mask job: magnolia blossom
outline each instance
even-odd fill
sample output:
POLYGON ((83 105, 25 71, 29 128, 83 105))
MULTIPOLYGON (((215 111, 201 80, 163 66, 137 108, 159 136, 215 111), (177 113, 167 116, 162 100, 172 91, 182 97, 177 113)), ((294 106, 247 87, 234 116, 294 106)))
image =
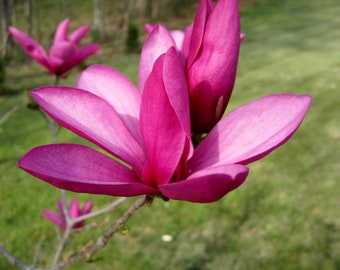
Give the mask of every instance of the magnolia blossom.
MULTIPOLYGON (((194 133, 199 134, 209 132, 212 128, 221 118, 225 110, 231 95, 234 85, 238 61, 240 42, 244 39, 245 35, 240 32, 240 20, 237 0, 220 0, 214 5, 211 0, 201 0, 193 23, 183 31, 177 30, 171 30, 170 33, 178 49, 182 54, 186 61, 185 66, 185 71, 188 82, 192 129, 194 133)), ((151 24, 146 24, 145 28, 148 33, 152 31, 153 27, 151 24)))
POLYGON ((58 76, 63 74, 90 56, 96 53, 99 49, 99 44, 90 44, 80 47, 79 48, 79 43, 90 29, 89 26, 82 26, 77 29, 68 37, 69 19, 64 19, 59 25, 56 31, 53 42, 48 56, 41 44, 40 44, 31 37, 24 33, 14 27, 9 27, 9 31, 14 39, 24 50, 31 58, 48 69, 50 74, 56 75, 58 76))
MULTIPOLYGON (((46 217, 45 218, 64 229, 68 228, 67 227, 66 219, 64 213, 63 201, 58 199, 57 203, 59 211, 59 213, 56 212, 51 210, 44 210, 42 214, 46 217)), ((80 208, 79 203, 77 198, 74 198, 71 203, 69 209, 68 213, 71 219, 74 219, 86 214, 90 213, 91 210, 93 205, 93 201, 91 200, 86 203, 83 208, 80 208)), ((85 221, 81 221, 77 223, 72 227, 75 229, 82 227, 85 221)))
POLYGON ((231 111, 218 123, 198 146, 194 148, 191 137, 189 96, 182 62, 174 45, 168 49, 166 38, 171 40, 170 34, 160 24, 152 31, 143 47, 139 72, 140 90, 136 88, 130 80, 114 69, 101 65, 93 65, 86 69, 77 80, 76 87, 66 87, 46 86, 32 91, 33 98, 55 121, 105 150, 107 154, 79 144, 55 144, 36 147, 19 160, 18 164, 21 169, 57 187, 76 192, 130 197, 145 194, 156 195, 169 199, 206 203, 215 201, 242 184, 248 175, 248 169, 245 165, 263 157, 284 143, 291 137, 302 121, 309 107, 312 98, 308 95, 275 94, 267 96, 241 106, 231 111))

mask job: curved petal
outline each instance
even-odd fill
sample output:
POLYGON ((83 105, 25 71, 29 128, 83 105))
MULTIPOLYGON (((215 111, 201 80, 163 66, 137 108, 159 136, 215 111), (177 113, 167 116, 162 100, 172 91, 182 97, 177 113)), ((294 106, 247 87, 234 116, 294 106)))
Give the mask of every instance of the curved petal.
POLYGON ((167 51, 171 47, 176 45, 168 30, 162 25, 157 25, 150 34, 144 44, 141 55, 138 80, 139 80, 139 89, 143 94, 144 84, 152 70, 154 63, 159 56, 167 51))
POLYGON ((241 106, 228 113, 214 128, 202 142, 197 147, 189 165, 194 171, 214 165, 236 163, 247 164, 257 160, 265 156, 284 143, 291 137, 303 120, 308 109, 311 103, 311 96, 307 95, 277 94, 266 96, 241 106))
POLYGON ((31 94, 35 100, 49 115, 62 125, 69 129, 80 136, 96 144, 112 154, 117 156, 123 160, 135 169, 137 173, 141 172, 145 160, 144 151, 140 145, 135 140, 122 121, 120 116, 106 101, 95 95, 84 90, 66 87, 43 87, 32 91, 31 94))
POLYGON ((47 219, 53 223, 59 226, 64 229, 66 229, 66 224, 65 220, 61 218, 59 214, 54 211, 50 210, 43 210, 42 213, 46 219, 47 219))
POLYGON ((156 190, 140 182, 135 173, 130 169, 118 162, 97 151, 85 146, 72 144, 55 144, 53 145, 40 146, 31 150, 18 161, 18 167, 22 169, 36 177, 49 183, 59 188, 80 193, 101 194, 115 196, 135 196, 145 194, 157 194, 156 190))
POLYGON ((182 48, 181 50, 185 58, 187 58, 189 53, 191 37, 192 37, 193 25, 192 23, 191 25, 187 26, 184 31, 184 38, 182 48))
POLYGON ((193 23, 193 24, 191 36, 190 49, 189 51, 186 66, 187 64, 187 69, 189 69, 195 60, 198 53, 199 53, 204 34, 207 20, 209 16, 213 9, 213 6, 211 0, 201 0, 193 23))
POLYGON ((191 202, 206 203, 217 201, 228 193, 241 185, 248 175, 248 168, 242 165, 231 164, 233 165, 224 165, 216 167, 211 167, 191 175, 187 179, 180 181, 159 186, 160 191, 165 197, 176 200, 182 200, 191 202))
POLYGON ((54 39, 54 43, 61 41, 66 41, 67 39, 67 35, 70 21, 68 20, 70 19, 64 19, 58 26, 55 33, 54 39))
POLYGON ((74 31, 72 33, 69 38, 69 42, 70 41, 76 45, 78 45, 81 40, 87 34, 90 29, 90 27, 86 25, 78 28, 74 31))
POLYGON ((188 64, 187 75, 190 94, 191 111, 193 130, 198 133, 210 131, 212 127, 216 124, 223 114, 230 98, 234 85, 236 74, 238 61, 240 42, 240 20, 237 0, 220 0, 208 17, 204 34, 200 49, 192 63, 188 64))
POLYGON ((77 81, 76 86, 78 88, 86 90, 106 100, 117 112, 126 126, 134 137, 136 141, 143 145, 139 128, 135 128, 139 126, 139 117, 141 97, 140 93, 131 81, 123 74, 109 67, 102 65, 92 65, 82 72, 77 81))
POLYGON ((147 155, 147 160, 143 172, 142 181, 148 185, 155 186, 169 182, 173 175, 178 165, 184 150, 186 138, 186 134, 170 102, 163 76, 165 76, 164 71, 165 56, 163 53, 156 61, 150 75, 145 83, 145 87, 142 98, 140 117, 140 126, 143 138, 145 143, 147 155))
POLYGON ((187 86, 187 82, 185 76, 183 67, 177 52, 174 47, 171 47, 164 56, 163 69, 163 76, 164 86, 169 99, 170 103, 174 110, 187 136, 187 139, 190 145, 190 158, 193 151, 193 146, 191 140, 190 113, 189 102, 189 98, 187 86))
POLYGON ((12 36, 14 39, 23 49, 30 57, 42 65, 49 69, 50 69, 50 65, 48 57, 44 49, 39 43, 29 36, 14 27, 10 26, 12 27, 9 27, 9 31, 12 36))

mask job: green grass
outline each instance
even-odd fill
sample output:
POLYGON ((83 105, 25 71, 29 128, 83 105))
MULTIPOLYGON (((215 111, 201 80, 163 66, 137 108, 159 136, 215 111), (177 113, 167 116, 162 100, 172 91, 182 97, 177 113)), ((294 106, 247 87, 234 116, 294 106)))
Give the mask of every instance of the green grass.
MULTIPOLYGON (((304 122, 294 137, 285 145, 264 159, 250 165, 251 172, 243 186, 216 203, 204 205, 173 201, 167 202, 156 200, 151 207, 142 208, 128 224, 130 229, 127 235, 118 234, 110 241, 109 245, 94 257, 95 263, 77 263, 67 269, 178 269, 192 270, 201 269, 340 269, 340 205, 339 201, 340 129, 339 115, 340 101, 340 47, 340 7, 337 0, 314 1, 304 0, 267 1, 261 0, 242 8, 242 30, 247 36, 242 45, 238 75, 234 93, 228 110, 248 101, 267 94, 283 92, 313 94, 313 103, 304 122), (162 234, 171 234, 175 239, 167 244, 161 241, 162 234)), ((31 262, 35 244, 41 242, 40 259, 41 264, 50 262, 57 242, 55 227, 42 217, 41 210, 46 208, 55 209, 55 201, 60 197, 57 190, 17 169, 16 162, 24 153, 34 146, 51 142, 51 138, 46 123, 36 112, 26 109, 23 105, 22 89, 32 89, 40 85, 53 84, 53 78, 44 75, 44 70, 34 63, 29 62, 23 65, 16 64, 8 67, 7 90, 0 98, 0 117, 17 105, 18 109, 0 126, 0 243, 24 262, 31 262)), ((104 53, 89 59, 88 64, 99 62, 116 67, 136 82, 138 61, 138 55, 122 55, 110 50, 110 44, 104 44, 104 53)), ((70 255, 92 239, 96 239, 105 228, 99 227, 76 236, 66 254, 70 255)), ((81 202, 91 198, 95 198, 95 210, 112 201, 111 197, 80 194, 81 202)), ((98 223, 105 219, 112 221, 119 217, 131 200, 116 211, 96 219, 98 223)), ((82 142, 74 135, 63 129, 60 141, 82 142)), ((74 69, 70 77, 62 84, 73 85, 78 71, 74 69)), ((0 269, 13 269, 4 259, 0 257, 0 269)))

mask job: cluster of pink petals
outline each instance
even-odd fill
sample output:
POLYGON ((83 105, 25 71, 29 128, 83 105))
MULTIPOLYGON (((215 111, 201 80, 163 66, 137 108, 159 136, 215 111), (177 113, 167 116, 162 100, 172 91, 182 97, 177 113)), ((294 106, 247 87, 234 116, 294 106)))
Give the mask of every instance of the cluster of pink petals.
MULTIPOLYGON (((46 219, 59 226, 64 229, 68 228, 67 227, 67 224, 66 219, 64 213, 63 201, 62 200, 58 200, 57 202, 59 213, 56 212, 51 210, 44 210, 43 213, 46 219)), ((78 199, 74 198, 71 203, 68 212, 70 219, 74 219, 87 214, 91 211, 93 205, 93 201, 91 200, 86 203, 83 208, 80 208, 78 199)), ((73 225, 74 230, 75 229, 80 228, 84 225, 84 221, 81 221, 73 225)))
POLYGON ((9 27, 9 31, 14 39, 24 50, 30 57, 40 64, 48 69, 50 74, 56 75, 58 76, 63 74, 90 56, 96 53, 99 49, 99 44, 90 44, 80 47, 79 46, 80 42, 90 29, 89 26, 81 26, 68 36, 69 20, 65 18, 59 25, 56 31, 53 42, 48 55, 42 46, 36 40, 24 33, 14 27, 9 27))
MULTIPOLYGON (((220 0, 214 5, 211 0, 201 0, 194 22, 183 31, 177 30, 171 30, 170 32, 178 48, 185 60, 185 71, 188 82, 190 103, 192 129, 194 133, 200 134, 210 131, 215 124, 219 121, 223 114, 229 101, 234 85, 238 61, 240 42, 244 39, 245 35, 240 32, 240 20, 237 0, 220 0)), ((154 27, 150 24, 146 24, 145 29, 149 34, 154 27)))
POLYGON ((55 144, 36 147, 19 160, 18 164, 21 169, 59 188, 77 192, 118 196, 135 196, 144 194, 157 195, 167 199, 204 203, 216 201, 243 183, 248 174, 247 164, 263 157, 284 143, 291 137, 302 121, 311 103, 311 97, 307 95, 277 94, 263 97, 234 109, 218 122, 201 143, 194 149, 191 136, 189 93, 183 63, 169 31, 160 24, 149 35, 142 50, 139 74, 139 91, 131 81, 118 71, 102 65, 94 65, 86 69, 79 77, 75 88, 49 86, 36 89, 32 93, 33 98, 55 121, 105 150, 107 154, 82 145, 74 144, 55 144))

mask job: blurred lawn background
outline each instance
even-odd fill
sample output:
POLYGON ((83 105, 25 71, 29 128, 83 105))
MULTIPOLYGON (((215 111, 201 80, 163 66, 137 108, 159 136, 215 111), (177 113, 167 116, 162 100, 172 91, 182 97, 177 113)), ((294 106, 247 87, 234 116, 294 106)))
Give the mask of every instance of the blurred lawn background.
MULTIPOLYGON (((242 31, 247 35, 242 44, 237 81, 228 110, 248 101, 272 93, 310 93, 313 97, 313 104, 304 122, 294 137, 285 145, 264 159, 250 165, 250 175, 242 187, 215 203, 204 205, 173 201, 165 202, 156 199, 151 207, 143 207, 128 224, 129 230, 126 235, 118 234, 110 241, 108 246, 95 255, 92 263, 78 263, 66 269, 181 269, 191 270, 226 269, 340 269, 340 205, 339 201, 340 139, 340 6, 337 0, 254 0, 242 1, 241 14, 242 31), (160 238, 165 234, 173 235, 173 242, 163 242, 160 238)), ((60 196, 59 191, 21 171, 16 167, 17 160, 32 147, 52 142, 49 130, 44 120, 36 111, 28 110, 24 104, 24 90, 30 90, 42 85, 53 84, 54 78, 46 75, 44 69, 23 56, 7 65, 6 89, 0 96, 0 228, 0 243, 21 260, 29 264, 32 260, 35 248, 39 242, 38 258, 40 265, 49 264, 57 244, 57 231, 54 225, 45 220, 41 213, 42 209, 56 209, 56 201, 60 196)), ((52 4, 39 11, 41 40, 47 47, 51 39, 51 31, 66 15, 70 17, 73 29, 83 24, 92 22, 92 1, 69 1, 67 11, 57 10, 52 4)), ((99 54, 87 60, 85 64, 100 63, 109 65, 128 75, 136 83, 139 54, 123 54, 122 40, 106 38, 101 41, 102 50, 99 54)), ((64 255, 69 256, 91 241, 96 240, 107 227, 99 227, 77 234, 64 255)), ((179 17, 163 17, 167 26, 181 28, 192 21, 196 4, 185 8, 179 17)), ((112 202, 112 197, 67 193, 70 200, 75 194, 83 203, 90 198, 95 200, 94 210, 112 202)), ((113 212, 87 222, 115 221, 134 199, 130 200, 113 212)), ((61 142, 84 142, 70 132, 63 129, 59 137, 61 142)), ((106 20, 114 19, 119 12, 113 1, 107 1, 106 20)), ((73 85, 80 70, 74 69, 68 78, 61 82, 65 85, 73 85)), ((0 269, 15 269, 1 257, 0 257, 0 269)), ((140 42, 145 38, 140 26, 140 42)), ((18 18, 18 28, 25 23, 18 18)))

